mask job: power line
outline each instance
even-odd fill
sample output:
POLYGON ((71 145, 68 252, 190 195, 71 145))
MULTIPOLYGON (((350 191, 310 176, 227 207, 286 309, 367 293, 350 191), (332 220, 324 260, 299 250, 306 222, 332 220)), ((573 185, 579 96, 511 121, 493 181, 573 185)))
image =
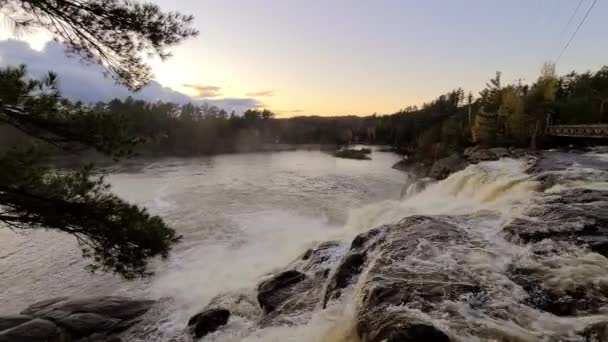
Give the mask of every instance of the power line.
POLYGON ((566 51, 584 23, 597 2, 597 0, 594 0, 593 2, 587 11, 585 15, 570 38, 560 53, 555 62, 557 64, 565 52, 566 51))
POLYGON ((560 42, 567 30, 570 26, 572 22, 578 13, 579 10, 585 0, 580 0, 572 15, 560 34, 560 42))

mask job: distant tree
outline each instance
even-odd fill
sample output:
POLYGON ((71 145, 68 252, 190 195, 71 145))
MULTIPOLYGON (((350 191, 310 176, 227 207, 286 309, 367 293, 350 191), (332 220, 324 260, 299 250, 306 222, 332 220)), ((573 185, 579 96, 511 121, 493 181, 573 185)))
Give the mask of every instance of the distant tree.
POLYGON ((525 146, 530 138, 530 128, 531 124, 529 115, 525 111, 523 98, 517 87, 510 86, 503 89, 502 94, 502 99, 498 114, 502 122, 504 122, 506 139, 516 145, 525 146))

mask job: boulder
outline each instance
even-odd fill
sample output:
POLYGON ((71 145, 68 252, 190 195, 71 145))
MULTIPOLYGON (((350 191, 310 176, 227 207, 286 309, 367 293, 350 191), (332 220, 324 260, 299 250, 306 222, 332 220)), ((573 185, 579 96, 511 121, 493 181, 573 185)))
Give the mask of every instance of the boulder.
POLYGON ((285 301, 292 296, 295 287, 307 279, 307 275, 295 270, 289 270, 280 273, 262 282, 258 286, 258 293, 257 298, 260 305, 266 314, 273 311, 285 301))
POLYGON ((599 313, 601 308, 608 303, 607 299, 600 289, 582 287, 575 289, 562 289, 549 287, 543 281, 543 274, 536 270, 520 268, 513 268, 509 270, 509 278, 524 289, 529 294, 524 303, 540 310, 549 312, 557 316, 569 316, 591 314, 599 313))
POLYGON ((36 318, 12 328, 0 332, 0 342, 58 342, 62 341, 62 333, 58 326, 52 322, 47 320, 36 318))
POLYGON ((547 193, 541 199, 539 205, 530 207, 527 211, 525 219, 521 218, 514 220, 508 225, 503 228, 507 238, 513 242, 528 243, 536 243, 546 239, 557 241, 563 241, 588 248, 597 253, 608 256, 608 206, 608 191, 585 189, 571 189, 558 193, 547 193))
POLYGON ((341 260, 332 276, 325 292, 324 301, 323 305, 326 307, 329 300, 338 299, 341 295, 341 291, 356 282, 367 260, 367 252, 383 241, 383 232, 381 228, 377 228, 357 235, 352 242, 349 251, 341 260))
POLYGON ((0 317, 0 342, 17 341, 33 342, 42 341, 48 342, 61 341, 103 341, 112 342, 121 340, 115 334, 125 330, 137 322, 136 318, 148 311, 154 302, 145 300, 134 300, 122 297, 107 296, 75 299, 60 297, 50 299, 33 304, 23 311, 21 316, 0 317))
POLYGON ((400 324, 390 325, 369 335, 364 337, 365 342, 416 342, 420 341, 441 342, 450 342, 451 340, 445 333, 430 324, 411 322, 401 322, 400 324))
POLYGON ((90 336, 82 339, 79 339, 78 342, 122 342, 122 339, 116 336, 109 336, 102 334, 94 334, 90 336))
POLYGON ((33 319, 31 316, 21 315, 15 315, 11 316, 0 316, 0 332, 9 329, 27 322, 33 319))
POLYGON ((585 338, 585 342, 601 342, 608 341, 608 322, 598 322, 584 329, 580 334, 585 338))
POLYGON ((458 249, 453 252, 453 257, 458 257, 457 253, 462 247, 475 248, 466 232, 448 220, 438 217, 413 216, 405 219, 398 224, 382 227, 383 243, 373 245, 367 254, 377 256, 366 271, 366 280, 362 287, 362 301, 357 313, 357 332, 364 342, 394 341, 450 341, 446 334, 438 329, 430 322, 422 320, 412 312, 421 312, 432 317, 442 317, 446 303, 472 301, 486 291, 472 272, 459 265, 443 267, 442 252, 456 245, 458 249), (421 247, 420 243, 433 245, 432 249, 421 247))
POLYGON ((438 180, 446 179, 448 176, 465 168, 468 164, 460 155, 456 154, 452 154, 451 156, 437 160, 438 161, 434 162, 429 172, 428 176, 438 180))
POLYGON ((98 332, 111 332, 116 328, 120 326, 121 320, 116 318, 112 318, 94 313, 75 313, 57 320, 57 324, 69 331, 75 338, 88 336, 98 332))
POLYGON ((401 171, 409 171, 414 163, 413 159, 412 159, 405 157, 405 158, 399 161, 392 166, 392 168, 401 171))
POLYGON ((193 334, 196 338, 200 338, 205 336, 210 333, 217 331, 221 327, 227 324, 231 314, 229 310, 222 308, 211 308, 203 311, 193 316, 188 322, 188 326, 191 330, 193 334))

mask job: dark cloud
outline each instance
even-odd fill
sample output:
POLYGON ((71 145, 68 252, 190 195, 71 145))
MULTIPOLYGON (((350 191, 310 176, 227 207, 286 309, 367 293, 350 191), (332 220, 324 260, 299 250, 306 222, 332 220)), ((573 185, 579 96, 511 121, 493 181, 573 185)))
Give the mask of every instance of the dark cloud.
POLYGON ((244 95, 251 97, 269 97, 274 96, 274 91, 270 90, 263 90, 265 91, 251 92, 247 93, 244 95))
POLYGON ((248 98, 225 98, 221 99, 206 99, 199 102, 206 103, 210 105, 214 105, 220 108, 222 108, 228 111, 233 111, 240 113, 248 109, 257 108, 262 108, 263 104, 256 99, 248 98))
MULTIPOLYGON (((166 87, 154 80, 150 81, 148 85, 138 92, 134 93, 110 79, 103 76, 104 69, 99 65, 81 62, 79 59, 66 57, 62 44, 49 41, 42 51, 34 50, 25 42, 14 40, 0 41, 0 66, 26 64, 30 77, 40 77, 53 70, 59 77, 59 84, 62 94, 68 98, 85 102, 109 101, 115 98, 125 98, 129 96, 148 101, 160 101, 184 104, 189 102, 206 103, 220 107, 230 111, 241 112, 249 108, 256 108, 262 104, 258 100, 251 98, 220 98, 206 99, 194 98, 166 87)), ((208 90, 213 90, 211 86, 208 90)))
POLYGON ((189 84, 185 83, 187 84, 182 84, 183 87, 189 88, 195 90, 197 93, 197 97, 205 98, 212 97, 216 97, 222 95, 218 92, 222 89, 221 88, 217 86, 206 86, 193 84, 189 84))

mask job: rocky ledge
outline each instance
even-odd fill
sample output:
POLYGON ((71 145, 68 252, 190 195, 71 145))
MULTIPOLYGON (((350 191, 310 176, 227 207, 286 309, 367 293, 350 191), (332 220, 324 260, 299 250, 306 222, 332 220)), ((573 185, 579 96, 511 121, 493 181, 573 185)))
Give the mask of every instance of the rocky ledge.
POLYGON ((487 149, 476 147, 471 147, 466 149, 462 154, 458 153, 454 153, 450 156, 439 159, 433 162, 428 162, 417 160, 414 158, 405 158, 394 165, 393 168, 404 171, 413 172, 419 177, 428 177, 440 180, 447 178, 450 175, 463 169, 472 164, 477 164, 484 161, 494 161, 503 158, 511 158, 534 157, 538 156, 538 152, 524 149, 508 148, 491 148, 487 149))
POLYGON ((12 316, 0 316, 0 342, 120 342, 121 340, 117 335, 129 328, 138 322, 138 318, 149 310, 154 302, 146 300, 134 300, 122 297, 107 296, 75 299, 64 297, 50 299, 32 305, 18 315, 12 316))
MULTIPOLYGON (((505 223, 497 213, 482 211, 471 215, 449 216, 410 216, 395 224, 381 226, 358 235, 348 244, 330 241, 309 250, 283 269, 264 278, 255 289, 218 296, 190 321, 190 328, 196 337, 230 328, 228 323, 235 318, 249 320, 253 329, 284 325, 300 325, 313 318, 313 313, 348 302, 354 306, 352 332, 361 342, 434 341, 548 341, 593 342, 608 341, 608 191, 578 187, 551 189, 555 184, 572 184, 562 179, 571 173, 548 173, 535 165, 532 177, 538 181, 540 192, 518 217, 505 223), (489 223, 498 227, 489 237, 488 231, 478 228, 489 223)), ((470 153, 469 161, 493 160, 505 156, 529 155, 524 151, 470 153)))

